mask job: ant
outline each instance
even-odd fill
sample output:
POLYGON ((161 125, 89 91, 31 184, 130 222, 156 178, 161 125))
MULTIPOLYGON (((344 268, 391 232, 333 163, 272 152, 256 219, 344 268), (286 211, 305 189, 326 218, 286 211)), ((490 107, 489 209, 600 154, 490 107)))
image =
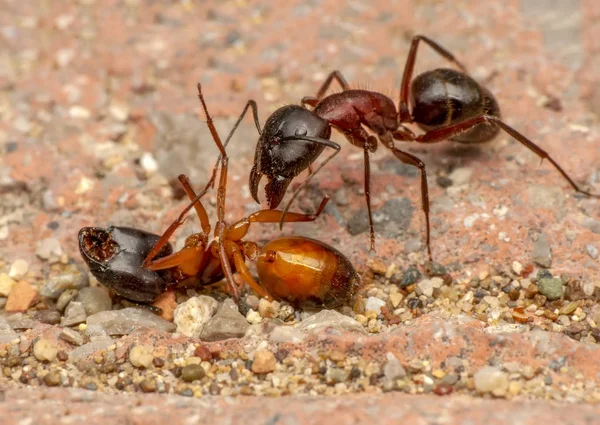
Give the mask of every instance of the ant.
POLYGON ((253 109, 254 119, 259 135, 253 166, 249 178, 250 192, 257 203, 260 179, 266 174, 269 181, 264 187, 269 208, 275 208, 280 204, 291 181, 308 167, 310 175, 293 193, 285 207, 280 223, 282 227, 287 212, 297 195, 308 183, 341 149, 340 145, 330 140, 332 127, 341 132, 351 144, 364 150, 364 189, 370 225, 370 250, 374 251, 375 241, 371 204, 369 155, 377 149, 379 140, 401 162, 417 167, 421 173, 421 188, 422 206, 426 223, 426 241, 428 256, 432 259, 430 240, 429 197, 425 164, 417 157, 395 147, 394 140, 429 144, 448 140, 470 144, 488 142, 503 130, 542 159, 547 159, 576 191, 592 197, 600 196, 581 189, 549 154, 529 139, 502 121, 498 104, 492 93, 468 75, 465 67, 446 49, 428 37, 419 34, 413 38, 402 77, 398 109, 389 97, 374 91, 352 89, 339 71, 332 71, 315 96, 302 98, 301 105, 287 105, 276 110, 266 121, 262 132, 258 120, 256 102, 249 100, 239 120, 243 118, 249 107, 253 109), (425 43, 460 70, 441 68, 426 72, 412 78, 419 42, 425 43), (312 172, 311 165, 327 146, 334 151, 312 172), (341 86, 343 91, 324 96, 334 80, 341 86), (426 133, 417 135, 404 125, 415 123, 426 133))
MULTIPOLYGON (((209 113, 199 83, 198 95, 207 119, 207 124, 220 155, 212 177, 202 192, 197 195, 185 175, 179 175, 179 181, 191 202, 160 237, 133 229, 119 228, 100 229, 96 228, 85 228, 80 231, 80 249, 91 270, 102 283, 112 288, 120 295, 138 302, 150 302, 166 289, 165 278, 157 273, 171 271, 169 279, 182 284, 196 280, 204 286, 226 278, 229 291, 238 302, 241 290, 234 281, 232 271, 237 271, 243 280, 258 296, 283 300, 301 306, 334 308, 349 302, 354 296, 360 284, 360 279, 350 261, 336 249, 319 241, 303 237, 284 237, 272 240, 260 250, 255 242, 243 241, 252 223, 278 223, 283 217, 283 211, 268 209, 258 211, 230 226, 224 220, 229 159, 209 113), (194 208, 201 224, 202 231, 189 236, 181 250, 173 254, 168 241, 177 228, 182 225, 190 208, 194 208), (217 193, 217 221, 212 242, 208 242, 211 226, 207 213, 200 199, 214 182, 220 161, 220 172, 217 193), (256 260, 258 274, 262 286, 256 282, 245 264, 245 258, 256 260), (115 273, 118 264, 126 263, 127 267, 118 269, 121 273, 115 273), (155 242, 150 249, 149 241, 155 242), (100 264, 104 267, 91 267, 100 264)), ((284 222, 313 222, 322 212, 329 199, 325 196, 315 214, 288 213, 284 222)))

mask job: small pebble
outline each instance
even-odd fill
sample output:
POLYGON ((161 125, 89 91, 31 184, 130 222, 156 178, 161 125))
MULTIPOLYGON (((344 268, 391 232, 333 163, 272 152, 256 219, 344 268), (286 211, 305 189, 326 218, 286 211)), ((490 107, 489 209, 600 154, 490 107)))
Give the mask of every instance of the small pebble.
POLYGON ((246 319, 248 323, 253 324, 257 324, 262 322, 262 317, 258 311, 253 310, 249 310, 246 315, 246 319))
POLYGON ((61 323, 61 326, 72 326, 80 324, 85 322, 88 317, 82 303, 74 301, 71 301, 65 310, 64 316, 61 323))
POLYGON ((517 276, 521 275, 522 271, 523 271, 523 266, 520 262, 516 261, 513 261, 512 265, 512 269, 517 276))
POLYGON ((203 369, 201 365, 197 364, 192 364, 186 366, 182 368, 181 373, 181 377, 183 381, 188 382, 192 382, 197 380, 201 380, 206 374, 205 370, 203 369))
POLYGON ((294 309, 291 305, 287 304, 285 304, 280 307, 279 315, 278 316, 280 320, 286 321, 294 318, 294 309))
POLYGON ((144 170, 145 170, 148 175, 154 174, 158 169, 158 164, 152 154, 148 152, 145 152, 140 159, 140 164, 144 170))
POLYGON ((389 300, 393 308, 397 308, 404 297, 401 293, 397 292, 395 293, 391 293, 389 296, 389 300))
POLYGON ((45 339, 39 339, 34 345, 33 351, 35 356, 39 361, 46 362, 51 362, 55 360, 57 356, 57 351, 56 345, 49 341, 45 339))
POLYGON ((111 310, 112 306, 112 301, 108 293, 104 288, 98 287, 87 287, 80 290, 75 300, 82 304, 88 316, 104 311, 111 310))
POLYGON ((481 393, 491 393, 496 396, 502 396, 506 394, 509 383, 508 375, 499 368, 491 366, 485 366, 474 374, 475 389, 481 393))
POLYGON ((563 281, 559 278, 543 278, 538 281, 538 288, 541 294, 545 296, 549 300, 554 300, 558 299, 562 297, 564 292, 563 281))
POLYGON ((246 298, 246 305, 251 309, 257 310, 259 305, 259 298, 255 295, 251 294, 253 295, 248 295, 246 298))
POLYGON ((38 294, 36 289, 26 281, 19 281, 13 288, 8 296, 5 308, 5 312, 22 312, 27 310, 33 303, 37 297, 38 294))
POLYGON ((586 245, 586 250, 589 256, 593 259, 597 259, 599 255, 599 251, 597 247, 591 244, 587 244, 589 245, 586 245))
POLYGON ((385 301, 376 297, 368 297, 365 303, 365 311, 373 311, 378 314, 380 314, 381 310, 382 307, 386 305, 385 301))
POLYGON ((214 314, 218 306, 218 302, 212 297, 201 295, 202 296, 193 297, 185 302, 178 305, 174 312, 174 322, 177 327, 177 332, 189 337, 198 338, 200 335, 204 326, 214 314))
POLYGON ((238 338, 244 336, 249 326, 248 322, 244 316, 240 313, 237 305, 232 299, 228 298, 220 305, 212 318, 204 325, 199 337, 204 341, 217 341, 232 338, 238 338))
POLYGON ((147 393, 155 392, 157 388, 157 383, 155 379, 149 378, 147 378, 140 382, 139 386, 142 391, 142 392, 147 393))
POLYGON ((0 273, 0 295, 6 297, 10 294, 17 282, 8 275, 9 274, 4 273, 0 273))
POLYGON ((409 266, 405 271, 404 274, 400 283, 400 288, 404 288, 413 284, 416 283, 421 276, 421 274, 417 268, 413 266, 409 266))
POLYGON ((427 279, 426 279, 424 280, 423 280, 417 284, 417 287, 422 294, 430 298, 433 294, 433 285, 431 280, 427 279))
POLYGON ((34 319, 42 323, 48 324, 52 325, 59 324, 61 320, 61 316, 58 311, 50 310, 45 310, 35 313, 34 319))
POLYGON ((387 360, 383 368, 383 372, 386 379, 390 383, 397 379, 405 378, 406 374, 406 371, 402 365, 397 357, 393 353, 389 352, 385 355, 387 360))
POLYGON ((11 266, 9 273, 9 277, 17 279, 22 277, 26 275, 28 271, 29 267, 29 266, 28 262, 22 259, 17 259, 11 266))
POLYGON ((65 291, 58 297, 56 304, 56 306, 57 310, 61 312, 64 311, 68 304, 77 296, 78 292, 78 290, 74 289, 69 289, 65 291))
POLYGON ((277 362, 273 353, 267 350, 259 350, 254 353, 254 358, 252 364, 252 372, 259 374, 265 374, 274 371, 276 366, 277 362))
POLYGON ((84 337, 78 332, 70 328, 62 328, 58 338, 60 338, 72 344, 80 346, 84 343, 84 337))
POLYGON ((348 380, 348 372, 341 368, 335 367, 331 367, 327 369, 325 377, 327 382, 335 384, 344 382, 348 380))
POLYGON ((428 276, 433 277, 440 276, 444 276, 447 272, 446 268, 442 265, 438 263, 431 261, 427 261, 424 266, 427 274, 428 276))
POLYGON ((133 347, 132 347, 129 353, 129 360, 131 364, 135 367, 142 368, 147 368, 151 366, 154 358, 153 354, 153 347, 145 345, 138 345, 133 347))
POLYGON ((356 320, 340 313, 334 310, 323 310, 305 319, 298 325, 298 329, 306 332, 317 333, 329 329, 334 329, 341 332, 354 332, 363 334, 367 333, 363 326, 356 320))
POLYGON ((473 169, 466 167, 460 167, 453 170, 448 176, 449 179, 452 180, 453 185, 459 186, 462 185, 467 184, 470 180, 473 173, 473 169))
POLYGON ((61 381, 60 372, 57 370, 52 370, 46 374, 43 379, 44 383, 48 386, 56 386, 60 385, 61 381))
POLYGON ((280 303, 277 301, 269 301, 265 298, 261 298, 259 302, 258 311, 261 317, 266 318, 273 318, 278 316, 280 307, 280 303))

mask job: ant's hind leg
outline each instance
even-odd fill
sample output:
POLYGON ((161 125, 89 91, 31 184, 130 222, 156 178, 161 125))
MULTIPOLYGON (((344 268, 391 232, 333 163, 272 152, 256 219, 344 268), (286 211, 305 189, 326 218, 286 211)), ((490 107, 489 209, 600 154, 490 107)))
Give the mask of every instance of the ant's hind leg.
POLYGON ((563 169, 548 153, 526 137, 510 126, 503 122, 500 118, 490 115, 480 115, 480 116, 472 118, 456 124, 432 130, 416 137, 415 141, 421 143, 434 143, 449 139, 469 130, 478 125, 485 124, 490 124, 495 125, 507 133, 520 143, 539 156, 542 160, 547 159, 572 187, 576 191, 591 197, 600 198, 600 194, 597 194, 581 189, 563 169))
POLYGON ((399 104, 399 118, 401 123, 409 123, 413 121, 408 107, 409 87, 414 70, 419 42, 423 41, 439 54, 459 68, 462 72, 466 73, 466 68, 455 58, 453 54, 433 40, 423 35, 417 35, 413 37, 411 45, 404 69, 401 85, 399 104))

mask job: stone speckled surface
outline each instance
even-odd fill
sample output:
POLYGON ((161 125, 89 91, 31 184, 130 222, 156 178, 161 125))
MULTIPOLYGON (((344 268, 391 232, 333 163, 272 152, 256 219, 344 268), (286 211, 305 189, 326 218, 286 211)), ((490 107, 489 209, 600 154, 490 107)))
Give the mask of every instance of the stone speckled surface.
MULTIPOLYGON (((26 280, 37 286, 57 270, 45 260, 51 256, 79 261, 75 231, 85 225, 131 225, 158 232, 174 219, 185 202, 173 199, 169 180, 184 172, 199 186, 207 177, 217 152, 205 127, 195 92, 196 81, 203 83, 207 100, 222 135, 229 129, 249 97, 257 100, 261 122, 276 108, 316 92, 329 70, 340 69, 353 86, 381 91, 395 99, 411 36, 422 32, 446 46, 497 96, 505 121, 542 146, 584 187, 600 193, 600 80, 600 11, 595 0, 506 2, 389 0, 361 1, 322 0, 285 2, 249 1, 28 1, 3 0, 0 12, 0 268, 6 274, 15 260, 24 259, 30 264, 26 280)), ((449 266, 459 276, 476 276, 487 268, 510 269, 512 262, 533 263, 535 254, 550 252, 552 272, 600 285, 600 200, 575 195, 554 169, 503 133, 491 143, 469 148, 450 143, 433 146, 404 146, 427 163, 432 204, 432 246, 436 261, 449 266), (445 176, 453 180, 453 186, 443 188, 445 176)), ((589 424, 599 420, 596 406, 499 401, 450 396, 444 399, 402 394, 356 395, 343 399, 292 399, 284 407, 276 400, 254 398, 194 400, 143 395, 133 415, 125 412, 130 400, 76 390, 6 389, 6 421, 18 422, 26 412, 40 422, 53 420, 42 403, 29 410, 33 399, 66 397, 62 406, 88 422, 96 407, 133 423, 162 423, 181 407, 185 419, 209 422, 197 409, 203 408, 213 423, 228 416, 233 424, 264 414, 265 423, 320 423, 339 413, 340 422, 355 423, 401 419, 416 423, 495 423, 500 416, 515 424, 549 421, 589 424)), ((342 249, 361 272, 368 268, 368 235, 364 231, 361 153, 335 134, 343 149, 296 205, 311 210, 323 193, 336 194, 324 217, 315 223, 287 227, 284 232, 315 236, 342 249)), ((380 148, 372 163, 373 204, 380 227, 377 237, 377 258, 401 268, 424 259, 424 234, 417 173, 380 148)), ((232 142, 227 217, 230 222, 257 208, 248 194, 247 179, 257 135, 248 117, 232 142)), ((584 354, 597 349, 559 335, 558 346, 578 359, 572 379, 598 380, 597 356, 584 354)), ((490 361, 489 341, 483 338, 470 355, 472 365, 482 366, 490 361)), ((418 57, 418 72, 447 64, 423 47, 418 57)), ((508 347, 523 347, 522 361, 533 355, 524 348, 535 335, 507 334, 508 347)), ((262 241, 278 233, 273 225, 250 233, 262 241)), ((197 228, 194 218, 183 227, 182 236, 197 228)), ((417 355, 431 355, 425 343, 417 355)))

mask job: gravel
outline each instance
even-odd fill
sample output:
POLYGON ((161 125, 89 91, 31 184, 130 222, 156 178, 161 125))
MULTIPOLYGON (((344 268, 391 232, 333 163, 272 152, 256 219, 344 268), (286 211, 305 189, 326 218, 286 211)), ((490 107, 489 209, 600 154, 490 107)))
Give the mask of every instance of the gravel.
POLYGON ((250 325, 244 316, 239 312, 238 307, 232 299, 226 299, 218 308, 214 316, 205 323, 199 336, 203 341, 216 341, 231 338, 238 338, 244 335, 250 325))
POLYGON ((190 337, 198 338, 202 332, 204 326, 216 312, 219 303, 213 298, 208 296, 199 296, 193 297, 186 301, 178 305, 174 312, 174 322, 177 327, 177 332, 190 337))

